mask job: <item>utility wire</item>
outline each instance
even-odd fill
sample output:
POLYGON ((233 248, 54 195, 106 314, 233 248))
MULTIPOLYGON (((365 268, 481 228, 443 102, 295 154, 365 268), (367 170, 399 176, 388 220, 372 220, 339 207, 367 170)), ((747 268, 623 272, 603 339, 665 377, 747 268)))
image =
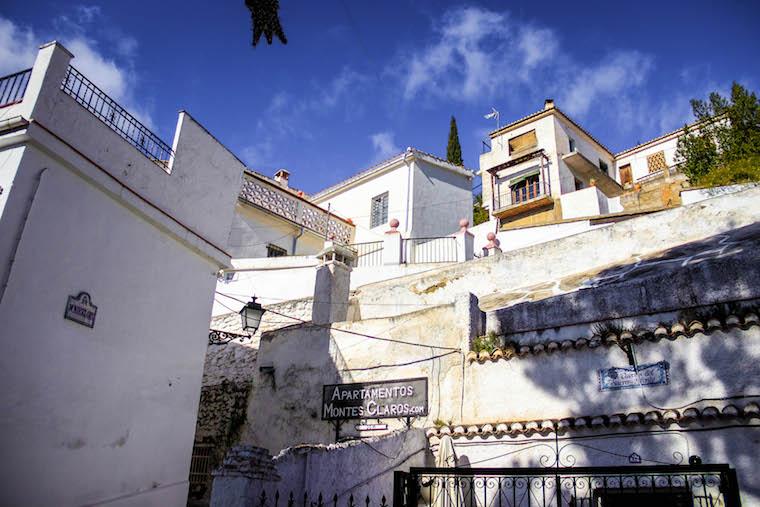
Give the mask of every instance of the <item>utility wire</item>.
POLYGON ((405 366, 420 363, 437 359, 453 354, 459 353, 458 349, 447 352, 427 358, 420 359, 402 363, 390 364, 384 364, 361 368, 349 368, 341 370, 345 372, 366 371, 374 370, 384 368, 389 368, 405 366))
MULTIPOLYGON (((335 328, 329 325, 319 324, 311 322, 279 312, 269 309, 265 310, 277 315, 295 320, 303 323, 330 330, 381 341, 396 343, 405 345, 460 352, 460 348, 445 347, 401 340, 384 337, 380 337, 368 334, 339 328, 335 328)), ((241 303, 246 304, 246 302, 231 296, 215 291, 219 295, 229 298, 241 303)))

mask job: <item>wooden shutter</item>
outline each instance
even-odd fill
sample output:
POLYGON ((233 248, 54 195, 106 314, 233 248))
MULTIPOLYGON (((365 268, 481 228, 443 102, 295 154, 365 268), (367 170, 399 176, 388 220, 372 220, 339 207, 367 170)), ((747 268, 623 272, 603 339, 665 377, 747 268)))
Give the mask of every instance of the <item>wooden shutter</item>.
POLYGON ((535 129, 515 137, 508 141, 510 154, 523 151, 537 146, 537 139, 535 129))
POLYGON ((627 164, 619 167, 620 183, 623 187, 624 186, 633 182, 631 165, 627 164))

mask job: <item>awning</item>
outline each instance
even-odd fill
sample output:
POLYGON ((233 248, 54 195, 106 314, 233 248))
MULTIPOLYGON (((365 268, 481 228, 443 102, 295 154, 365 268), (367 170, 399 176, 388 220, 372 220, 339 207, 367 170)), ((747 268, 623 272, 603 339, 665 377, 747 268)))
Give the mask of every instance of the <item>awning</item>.
POLYGON ((540 168, 532 168, 517 174, 509 179, 508 185, 512 186, 540 173, 540 168))

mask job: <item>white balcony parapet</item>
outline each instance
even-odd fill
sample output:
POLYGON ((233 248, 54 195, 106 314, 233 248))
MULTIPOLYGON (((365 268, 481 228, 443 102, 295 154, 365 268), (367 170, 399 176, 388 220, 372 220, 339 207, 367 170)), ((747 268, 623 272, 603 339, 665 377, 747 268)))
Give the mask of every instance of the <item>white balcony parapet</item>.
POLYGON ((354 234, 354 226, 346 221, 334 215, 287 190, 282 189, 266 182, 247 172, 243 180, 243 184, 239 196, 241 200, 270 212, 296 224, 304 227, 342 245, 346 245, 351 242, 354 234))

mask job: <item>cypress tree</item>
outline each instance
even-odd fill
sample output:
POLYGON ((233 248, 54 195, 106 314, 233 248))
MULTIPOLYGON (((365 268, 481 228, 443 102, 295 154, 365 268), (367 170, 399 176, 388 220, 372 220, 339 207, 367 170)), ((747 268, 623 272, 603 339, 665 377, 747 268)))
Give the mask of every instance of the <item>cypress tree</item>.
POLYGON ((462 166, 463 162, 456 121, 455 117, 452 115, 450 123, 450 129, 447 148, 447 161, 456 165, 462 166))

